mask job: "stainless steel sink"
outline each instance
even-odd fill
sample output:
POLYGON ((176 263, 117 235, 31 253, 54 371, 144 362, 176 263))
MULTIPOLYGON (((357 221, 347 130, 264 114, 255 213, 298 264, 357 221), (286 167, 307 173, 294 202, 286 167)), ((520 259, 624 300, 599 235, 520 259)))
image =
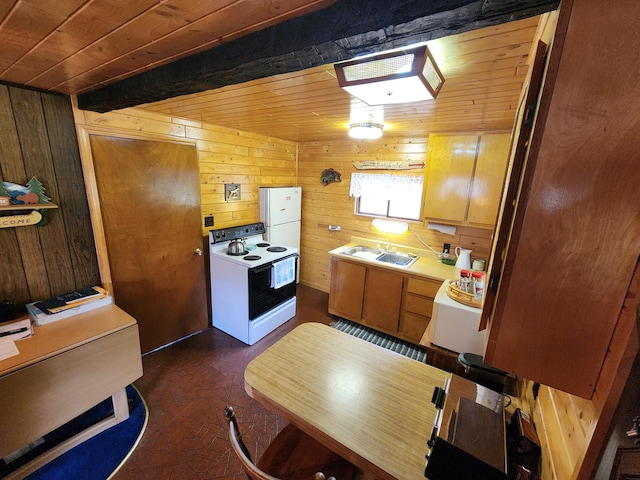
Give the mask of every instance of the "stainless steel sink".
POLYGON ((369 247, 361 246, 355 246, 347 249, 339 253, 341 253, 347 255, 353 255, 358 252, 361 252, 374 254, 378 254, 382 253, 378 249, 369 247))
POLYGON ((410 267, 419 257, 413 254, 409 254, 397 252, 392 252, 365 246, 359 245, 357 246, 350 247, 340 252, 341 254, 353 256, 373 261, 377 261, 388 264, 404 267, 410 267))
POLYGON ((385 263, 393 264, 399 266, 408 267, 417 261, 418 257, 414 255, 410 255, 399 253, 383 253, 375 260, 385 263))

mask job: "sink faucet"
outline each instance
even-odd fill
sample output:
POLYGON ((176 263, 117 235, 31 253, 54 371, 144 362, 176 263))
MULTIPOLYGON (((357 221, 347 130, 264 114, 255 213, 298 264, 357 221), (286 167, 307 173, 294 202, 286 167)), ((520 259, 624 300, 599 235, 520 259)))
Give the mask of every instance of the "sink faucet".
POLYGON ((390 252, 394 252, 396 251, 396 247, 392 247, 388 244, 384 246, 384 251, 390 252))

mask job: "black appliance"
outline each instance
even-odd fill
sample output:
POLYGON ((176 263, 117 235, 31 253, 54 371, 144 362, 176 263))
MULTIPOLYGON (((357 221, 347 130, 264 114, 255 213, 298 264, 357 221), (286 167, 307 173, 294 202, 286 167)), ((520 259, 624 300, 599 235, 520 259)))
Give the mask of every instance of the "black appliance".
POLYGON ((429 441, 425 477, 431 480, 507 480, 507 460, 503 395, 481 385, 453 374, 445 384, 444 388, 436 387, 432 400, 438 410, 429 441))

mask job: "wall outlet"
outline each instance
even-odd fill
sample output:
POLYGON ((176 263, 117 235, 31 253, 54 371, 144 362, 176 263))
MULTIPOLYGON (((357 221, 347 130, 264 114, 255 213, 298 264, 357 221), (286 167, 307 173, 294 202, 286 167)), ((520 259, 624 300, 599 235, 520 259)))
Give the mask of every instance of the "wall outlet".
POLYGON ((443 248, 443 253, 448 254, 450 253, 450 243, 444 243, 443 248))
POLYGON ((214 226, 214 217, 211 215, 204 217, 204 226, 206 227, 210 227, 214 226))

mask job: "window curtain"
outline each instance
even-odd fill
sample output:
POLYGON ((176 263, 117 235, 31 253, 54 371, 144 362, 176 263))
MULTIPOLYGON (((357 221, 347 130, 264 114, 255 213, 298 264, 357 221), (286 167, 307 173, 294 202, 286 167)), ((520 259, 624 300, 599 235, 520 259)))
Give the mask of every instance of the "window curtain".
POLYGON ((423 176, 413 175, 370 174, 366 173, 352 173, 349 194, 352 197, 356 197, 373 195, 379 198, 392 201, 401 201, 406 198, 415 195, 421 196, 423 184, 423 176))

